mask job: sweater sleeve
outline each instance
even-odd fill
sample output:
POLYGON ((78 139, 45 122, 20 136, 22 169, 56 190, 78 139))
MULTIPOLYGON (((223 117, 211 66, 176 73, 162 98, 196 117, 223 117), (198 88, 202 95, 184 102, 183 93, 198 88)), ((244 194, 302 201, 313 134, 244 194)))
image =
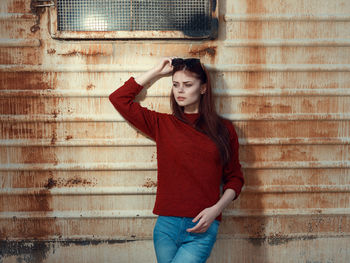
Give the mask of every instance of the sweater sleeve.
POLYGON ((155 141, 156 135, 156 127, 158 120, 159 112, 154 111, 142 106, 137 102, 134 101, 136 96, 144 87, 140 85, 135 81, 134 77, 130 77, 122 86, 109 95, 109 99, 115 108, 125 119, 142 132, 155 141))
POLYGON ((232 151, 232 153, 231 160, 227 163, 223 169, 223 191, 224 193, 226 189, 230 188, 234 190, 236 194, 234 201, 238 197, 244 184, 244 180, 242 171, 241 170, 241 165, 239 161, 239 146, 238 137, 235 130, 234 126, 230 122, 228 129, 229 127, 230 137, 230 143, 232 151))

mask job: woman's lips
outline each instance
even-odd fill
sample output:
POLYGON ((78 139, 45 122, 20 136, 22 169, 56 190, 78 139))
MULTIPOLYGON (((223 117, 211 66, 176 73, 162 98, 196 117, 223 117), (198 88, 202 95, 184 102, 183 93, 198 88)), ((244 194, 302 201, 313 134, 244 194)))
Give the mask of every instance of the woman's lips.
POLYGON ((184 100, 186 98, 184 97, 177 97, 178 100, 184 100))

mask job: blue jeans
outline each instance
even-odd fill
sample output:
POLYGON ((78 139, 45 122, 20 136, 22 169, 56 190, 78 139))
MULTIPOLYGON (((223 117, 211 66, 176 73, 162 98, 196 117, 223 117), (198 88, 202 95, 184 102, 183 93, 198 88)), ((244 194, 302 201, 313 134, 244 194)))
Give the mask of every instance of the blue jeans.
POLYGON ((155 251, 158 263, 198 263, 205 262, 209 257, 214 244, 216 240, 218 230, 220 222, 215 219, 205 233, 195 233, 187 232, 186 229, 191 228, 199 222, 199 220, 193 224, 192 219, 194 218, 186 217, 162 216, 158 216, 153 232, 153 239, 155 251))

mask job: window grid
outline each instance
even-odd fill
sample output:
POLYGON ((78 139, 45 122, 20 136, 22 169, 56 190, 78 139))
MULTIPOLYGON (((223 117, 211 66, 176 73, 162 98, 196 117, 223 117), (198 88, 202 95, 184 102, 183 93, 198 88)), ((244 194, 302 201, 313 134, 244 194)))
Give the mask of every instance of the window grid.
POLYGON ((205 32, 210 30, 211 14, 209 0, 108 0, 57 0, 58 20, 58 31, 129 31, 140 30, 144 31, 153 30, 162 30, 167 31, 178 30, 186 32, 205 32))

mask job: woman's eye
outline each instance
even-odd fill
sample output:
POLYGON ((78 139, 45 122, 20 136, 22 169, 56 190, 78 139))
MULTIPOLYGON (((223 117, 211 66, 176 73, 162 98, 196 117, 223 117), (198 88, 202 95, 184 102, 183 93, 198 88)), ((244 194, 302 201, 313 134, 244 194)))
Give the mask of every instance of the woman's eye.
MULTIPOLYGON (((184 84, 184 87, 190 87, 193 85, 191 84, 184 84)), ((178 88, 179 86, 179 84, 173 84, 174 89, 175 88, 178 88)))

